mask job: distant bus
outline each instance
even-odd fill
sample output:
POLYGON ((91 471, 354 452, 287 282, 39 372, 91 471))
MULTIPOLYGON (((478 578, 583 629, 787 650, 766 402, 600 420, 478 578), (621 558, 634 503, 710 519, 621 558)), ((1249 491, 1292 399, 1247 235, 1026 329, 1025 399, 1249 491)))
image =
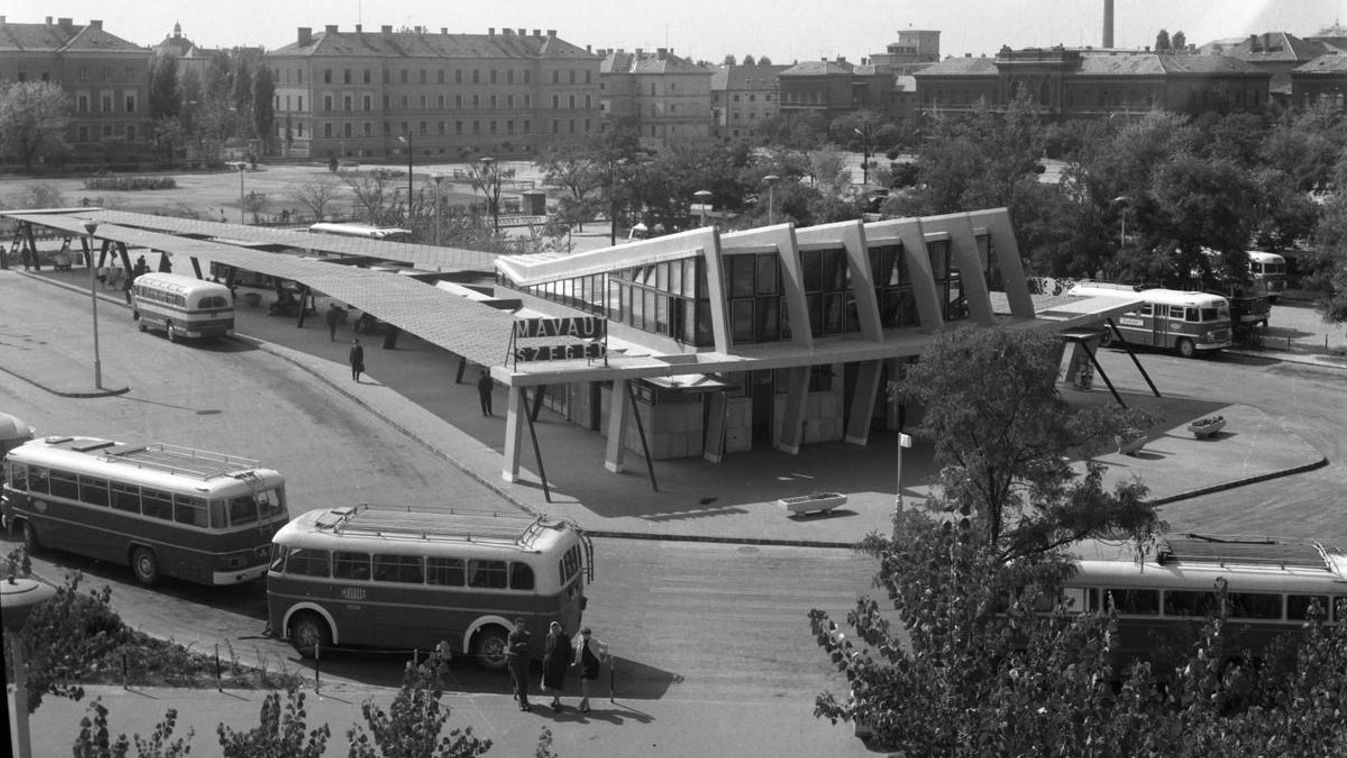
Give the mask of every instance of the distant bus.
POLYGON ((1192 534, 1167 535, 1158 543, 1156 554, 1139 563, 1131 543, 1087 542, 1076 545, 1075 573, 1064 583, 1063 598, 1071 612, 1115 611, 1118 619, 1118 648, 1114 651, 1120 662, 1148 658, 1185 631, 1194 632, 1225 604, 1227 623, 1224 634, 1232 656, 1248 648, 1256 657, 1278 636, 1301 633, 1315 605, 1321 619, 1328 624, 1347 624, 1347 552, 1318 542, 1192 534))
POLYGON ((7 528, 19 528, 30 551, 48 547, 130 567, 140 583, 150 586, 167 576, 207 585, 237 584, 260 578, 268 569, 271 537, 287 520, 284 477, 250 459, 159 443, 129 444, 91 437, 54 436, 31 441, 10 450, 5 461, 6 481, 0 506, 7 528))
POLYGON ((505 668, 506 639, 516 617, 523 617, 533 633, 533 657, 541 657, 546 629, 556 620, 572 633, 579 628, 585 603, 584 584, 593 577, 592 546, 588 537, 569 520, 487 512, 457 512, 362 506, 313 510, 300 515, 276 533, 267 584, 269 627, 272 633, 288 639, 303 656, 313 656, 316 648, 341 647, 430 650, 442 641, 492 670, 505 668))
POLYGON ((234 335, 235 325, 233 294, 225 285, 186 276, 164 273, 146 273, 136 278, 132 286, 132 315, 142 332, 152 329, 163 330, 170 341, 176 342, 181 338, 204 338, 234 335))
POLYGON ((1275 303, 1280 294, 1286 290, 1288 273, 1286 260, 1282 255, 1259 251, 1246 251, 1250 264, 1250 273, 1255 281, 1260 281, 1264 284, 1269 302, 1275 303))
POLYGON ((409 242, 413 234, 411 230, 393 227, 381 227, 363 224, 329 223, 314 223, 309 228, 310 233, 362 238, 392 242, 409 242))
MULTIPOLYGON (((1118 330, 1129 344, 1175 350, 1182 357, 1192 357, 1199 352, 1215 351, 1232 346, 1232 325, 1230 305, 1226 298, 1218 295, 1154 288, 1137 291, 1130 286, 1088 283, 1072 287, 1067 293, 1082 296, 1120 295, 1120 289, 1146 301, 1139 309, 1114 319, 1118 330)), ((1108 347, 1115 342, 1114 330, 1105 328, 1100 343, 1108 347)))

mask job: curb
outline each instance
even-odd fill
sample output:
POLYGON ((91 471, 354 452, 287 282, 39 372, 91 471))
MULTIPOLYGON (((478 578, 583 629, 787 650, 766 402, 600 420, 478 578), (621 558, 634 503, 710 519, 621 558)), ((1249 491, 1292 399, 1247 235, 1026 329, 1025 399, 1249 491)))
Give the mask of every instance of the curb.
POLYGON ((28 377, 7 368, 0 367, 0 370, 47 392, 58 396, 74 398, 94 398, 120 395, 129 392, 129 386, 86 390, 58 390, 44 385, 28 377))
POLYGON ((1247 485, 1271 480, 1295 474, 1306 472, 1327 466, 1330 460, 1325 456, 1314 462, 1282 470, 1184 492, 1158 499, 1150 502, 1157 506, 1228 490, 1247 485))

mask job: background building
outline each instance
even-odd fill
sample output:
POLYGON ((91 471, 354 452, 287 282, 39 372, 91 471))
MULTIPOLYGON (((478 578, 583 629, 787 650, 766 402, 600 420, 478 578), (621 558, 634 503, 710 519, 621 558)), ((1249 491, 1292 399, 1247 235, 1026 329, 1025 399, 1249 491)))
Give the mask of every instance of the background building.
POLYGON ((387 158, 407 150, 400 137, 410 137, 415 156, 454 160, 485 155, 503 159, 529 157, 548 142, 580 138, 599 128, 599 57, 557 37, 555 30, 490 29, 487 34, 450 34, 446 28, 434 33, 420 27, 396 33, 391 25, 369 33, 359 25, 347 32, 332 24, 316 35, 309 27, 299 27, 296 41, 265 56, 274 73, 277 133, 288 156, 387 158))
POLYGON ((604 56, 601 68, 603 110, 612 122, 631 125, 637 129, 642 143, 648 147, 659 148, 674 140, 704 138, 711 136, 711 81, 714 71, 675 55, 671 49, 659 48, 652 53, 639 48, 632 53, 619 49, 598 52, 604 56))
POLYGON ((58 83, 70 98, 72 109, 67 139, 73 148, 75 161, 117 161, 134 159, 148 152, 151 133, 148 98, 151 51, 104 31, 101 20, 92 20, 86 25, 75 25, 72 19, 47 17, 44 23, 13 23, 0 14, 0 82, 40 81, 58 83))
POLYGON ((712 76, 710 85, 711 97, 712 136, 721 139, 734 139, 750 137, 756 124, 779 113, 779 74, 791 66, 769 65, 728 65, 720 67, 712 76))

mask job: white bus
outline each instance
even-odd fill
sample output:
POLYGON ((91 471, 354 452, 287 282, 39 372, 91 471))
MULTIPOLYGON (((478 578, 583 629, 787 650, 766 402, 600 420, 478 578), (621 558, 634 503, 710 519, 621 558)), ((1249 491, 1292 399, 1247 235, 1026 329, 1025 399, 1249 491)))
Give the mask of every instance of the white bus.
POLYGON ((234 335, 235 325, 233 294, 225 285, 185 276, 166 273, 146 273, 136 278, 132 287, 132 315, 142 333, 152 328, 164 331, 170 341, 176 342, 181 338, 204 338, 234 335))
POLYGON ((1247 251, 1252 279, 1263 283, 1269 302, 1275 303, 1280 294, 1286 290, 1287 282, 1287 267, 1286 260, 1282 255, 1259 251, 1247 251))
POLYGON ((0 508, 7 528, 18 528, 31 551, 48 547, 131 567, 137 581, 152 586, 164 575, 208 585, 236 584, 260 578, 268 568, 271 537, 287 520, 283 476, 247 458, 157 443, 129 444, 91 437, 53 436, 27 442, 9 451, 4 464, 6 476, 0 508))
POLYGON ((393 227, 381 227, 363 224, 345 223, 323 223, 312 224, 309 228, 310 233, 323 234, 370 239, 392 242, 409 242, 413 234, 411 230, 393 227))
POLYGON ((1181 534, 1163 537, 1154 555, 1141 562, 1136 559, 1135 545, 1125 542, 1086 542, 1075 546, 1076 570, 1062 589, 1070 612, 1114 611, 1117 615, 1119 640, 1115 655, 1120 662, 1151 657, 1182 633, 1194 631, 1225 604, 1227 645, 1231 656, 1248 649, 1256 656, 1280 635, 1301 632, 1315 606, 1321 619, 1330 624, 1347 623, 1347 552, 1318 542, 1261 538, 1181 534))
POLYGON ((490 670, 505 668, 506 639, 515 618, 524 618, 533 633, 533 656, 541 658, 546 630, 553 620, 572 633, 579 628, 585 603, 585 582, 592 579, 592 542, 573 522, 546 517, 491 513, 362 506, 312 510, 297 517, 276 534, 267 585, 269 630, 290 641, 304 657, 330 647, 428 650, 445 640, 453 651, 470 655, 490 670))
MULTIPOLYGON (((1079 296, 1118 296, 1121 290, 1132 293, 1145 301, 1141 308, 1115 319, 1118 330, 1130 345, 1173 349, 1184 357, 1192 357, 1199 352, 1215 351, 1231 346, 1233 337, 1230 303, 1225 297, 1206 293, 1171 290, 1158 288, 1137 290, 1131 286, 1089 282, 1072 287, 1067 294, 1079 296)), ((1100 344, 1107 347, 1116 342, 1113 330, 1105 327, 1100 344)))

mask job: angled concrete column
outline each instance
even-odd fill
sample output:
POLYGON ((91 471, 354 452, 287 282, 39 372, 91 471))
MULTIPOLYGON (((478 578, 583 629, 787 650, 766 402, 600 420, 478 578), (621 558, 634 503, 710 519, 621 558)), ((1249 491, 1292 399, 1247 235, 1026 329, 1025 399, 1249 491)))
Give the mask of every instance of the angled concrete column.
POLYGON ((707 400, 708 404, 707 420, 704 432, 703 449, 703 458, 708 461, 718 463, 723 460, 725 447, 725 435, 727 422, 728 396, 725 391, 711 393, 707 400))
POLYGON ((608 471, 621 474, 624 470, 626 425, 625 420, 629 410, 629 402, 627 398, 627 379, 614 379, 609 402, 607 441, 604 466, 608 471))
POLYGON ((504 465, 501 477, 508 482, 515 482, 519 477, 522 440, 526 437, 525 421, 528 410, 526 398, 523 388, 518 386, 510 386, 507 403, 506 430, 503 453, 504 465))
POLYGON ((868 438, 882 371, 882 361, 877 360, 860 363, 851 401, 851 407, 845 441, 851 444, 862 445, 868 444, 868 438))
POLYGON ((788 369, 788 387, 786 395, 786 403, 779 440, 776 446, 778 450, 797 455, 803 442, 804 430, 805 410, 811 367, 801 366, 788 369))

